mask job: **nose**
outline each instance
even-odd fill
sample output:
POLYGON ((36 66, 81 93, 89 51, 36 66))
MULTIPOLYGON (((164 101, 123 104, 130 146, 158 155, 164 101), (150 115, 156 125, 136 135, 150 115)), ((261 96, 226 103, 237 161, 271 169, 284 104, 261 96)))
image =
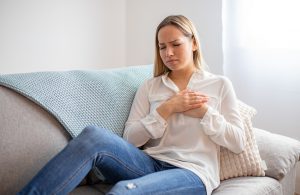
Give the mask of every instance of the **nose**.
POLYGON ((169 57, 174 55, 173 49, 171 47, 167 47, 166 50, 166 57, 169 57))

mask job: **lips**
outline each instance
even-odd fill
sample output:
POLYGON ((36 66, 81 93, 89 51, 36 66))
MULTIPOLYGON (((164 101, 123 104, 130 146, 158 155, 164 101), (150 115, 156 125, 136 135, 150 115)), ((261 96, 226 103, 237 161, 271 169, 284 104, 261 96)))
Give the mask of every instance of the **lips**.
POLYGON ((179 60, 173 59, 171 59, 173 60, 167 60, 167 63, 172 63, 179 60))

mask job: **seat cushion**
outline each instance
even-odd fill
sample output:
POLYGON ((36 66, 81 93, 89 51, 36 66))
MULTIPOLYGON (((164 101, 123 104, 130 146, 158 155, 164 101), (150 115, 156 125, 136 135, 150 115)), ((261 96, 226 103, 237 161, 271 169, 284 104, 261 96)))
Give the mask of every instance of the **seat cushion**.
MULTIPOLYGON (((212 195, 231 195, 235 194, 250 195, 282 195, 282 187, 280 183, 276 180, 272 178, 268 177, 238 177, 222 181, 220 185, 217 189, 213 191, 212 195)), ((72 195, 95 195, 93 194, 103 195, 113 186, 109 185, 101 184, 97 184, 92 186, 80 186, 70 193, 72 195)))
POLYGON ((238 178, 234 178, 222 181, 220 186, 215 190, 214 190, 212 194, 215 195, 231 195, 235 194, 250 195, 282 195, 282 187, 280 183, 276 180, 272 178, 268 177, 236 177, 238 178))
POLYGON ((104 195, 105 193, 98 190, 95 187, 91 186, 81 186, 79 187, 78 187, 71 192, 70 195, 104 195))
POLYGON ((70 194, 71 195, 103 195, 111 189, 112 185, 102 184, 101 183, 97 184, 88 186, 80 186, 73 190, 70 194))

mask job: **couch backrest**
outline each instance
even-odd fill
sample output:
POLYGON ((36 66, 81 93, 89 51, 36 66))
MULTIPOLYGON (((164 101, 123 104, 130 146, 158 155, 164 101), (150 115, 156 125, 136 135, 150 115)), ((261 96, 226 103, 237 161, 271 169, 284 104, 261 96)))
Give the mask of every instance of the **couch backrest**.
POLYGON ((22 94, 40 105, 55 117, 73 137, 77 136, 86 125, 95 125, 109 129, 120 136, 122 136, 124 125, 127 119, 135 93, 141 83, 152 76, 152 65, 145 65, 143 66, 136 66, 123 68, 94 71, 71 71, 49 72, 40 72, 0 76, 0 84, 8 87, 22 94))

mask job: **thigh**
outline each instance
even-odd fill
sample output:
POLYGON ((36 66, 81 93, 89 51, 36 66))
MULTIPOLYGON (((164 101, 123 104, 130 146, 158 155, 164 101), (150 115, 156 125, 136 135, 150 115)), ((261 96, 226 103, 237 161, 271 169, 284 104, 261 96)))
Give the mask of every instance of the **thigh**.
POLYGON ((187 169, 175 168, 176 169, 171 169, 163 171, 155 172, 139 178, 131 180, 121 181, 116 184, 111 190, 108 194, 120 194, 124 195, 128 194, 132 195, 145 194, 145 195, 150 194, 178 195, 184 194, 187 195, 197 194, 202 195, 206 195, 206 189, 203 183, 199 177, 195 174, 187 169))
POLYGON ((84 144, 80 144, 84 147, 87 147, 86 152, 91 151, 90 155, 95 159, 94 166, 98 169, 108 182, 115 183, 121 180, 125 180, 137 178, 156 171, 157 169, 157 164, 155 160, 144 152, 115 134, 110 132, 110 131, 93 126, 88 126, 83 132, 80 136, 81 136, 80 140, 84 140, 84 144))

